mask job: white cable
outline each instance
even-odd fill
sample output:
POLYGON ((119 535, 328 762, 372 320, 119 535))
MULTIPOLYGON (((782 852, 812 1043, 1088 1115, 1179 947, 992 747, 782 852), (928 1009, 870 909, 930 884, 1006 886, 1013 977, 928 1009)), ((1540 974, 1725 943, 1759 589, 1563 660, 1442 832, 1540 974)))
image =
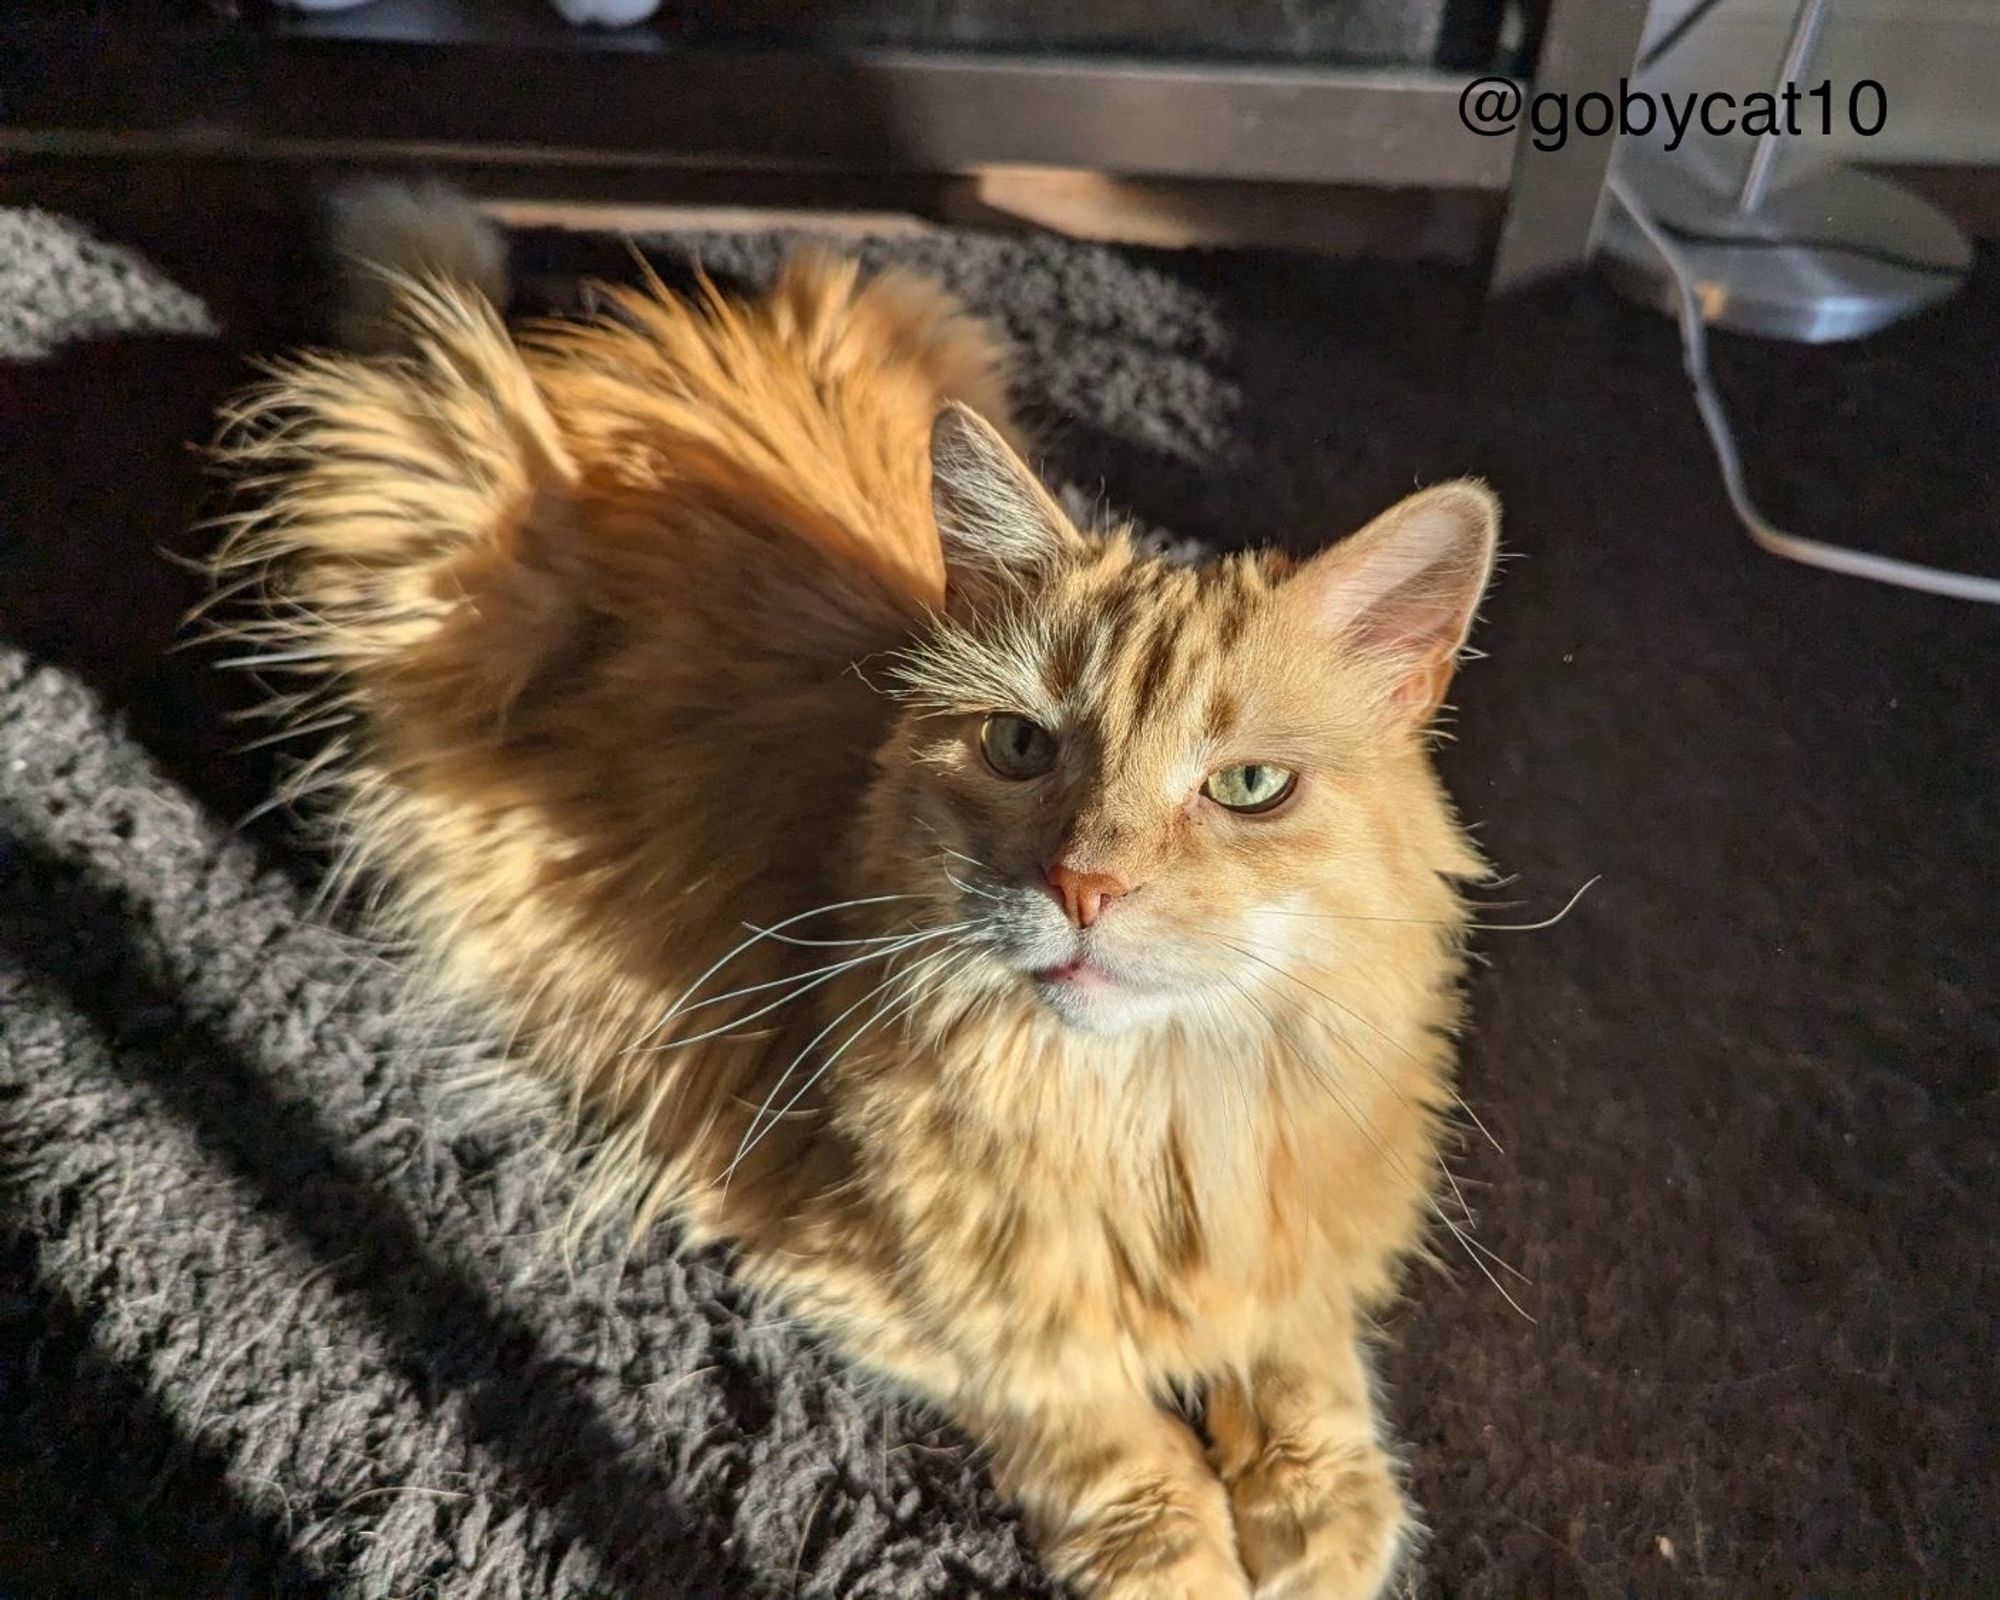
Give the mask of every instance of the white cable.
POLYGON ((1675 282, 1685 369, 1693 387, 1697 408, 1712 444, 1731 505, 1755 544, 1774 555, 1834 572, 1949 597, 2000 604, 2000 579, 1959 573, 1845 548, 1785 532, 1767 521, 1749 497, 1735 439, 1709 371, 1704 321, 1695 296, 1693 273, 1682 254, 1630 191, 1622 177, 1614 173, 1607 181, 1611 193, 1662 260, 1675 282))

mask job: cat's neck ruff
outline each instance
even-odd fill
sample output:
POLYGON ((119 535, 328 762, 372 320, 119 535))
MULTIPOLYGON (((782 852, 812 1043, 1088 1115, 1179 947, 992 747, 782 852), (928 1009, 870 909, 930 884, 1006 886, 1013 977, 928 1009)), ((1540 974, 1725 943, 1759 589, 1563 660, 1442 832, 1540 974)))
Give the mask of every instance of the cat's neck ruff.
POLYGON ((952 1191, 953 1204, 1013 1214, 1026 1196, 1061 1197, 1060 1204, 1030 1205, 1039 1248, 1053 1259, 1113 1233, 1135 1262, 1151 1261, 1149 1240, 1199 1237, 1207 1264, 1202 1281, 1228 1304, 1304 1267, 1314 1250, 1351 1257, 1370 1297, 1387 1287, 1356 1240, 1387 1211, 1416 1204, 1430 1175, 1436 1124, 1449 1100, 1448 1050, 1440 1035, 1424 1029, 1373 1039, 1374 1053, 1324 1012, 1276 1017, 1242 1006, 1212 1025, 1161 1025, 1109 1038, 1068 1029, 1016 982, 1013 990, 941 999, 900 1019, 893 1040, 844 1064, 827 1106, 864 1178, 843 1192, 887 1197, 898 1227, 923 1233, 925 1202, 900 1212, 896 1198, 952 1191), (1272 1240, 1287 1230, 1295 1246, 1280 1251, 1272 1240))
MULTIPOLYGON (((1382 1029, 1340 991, 1363 987, 1317 971, 1301 979, 1306 1002, 1250 1001, 1232 991, 1184 1013, 1109 1036, 1076 1029, 1035 998, 1015 975, 938 996, 912 1009, 897 1027, 906 1048, 895 1052, 898 1089, 926 1080, 954 1112, 1007 1139, 1026 1139, 1085 1161, 1156 1147, 1173 1135, 1195 1131, 1210 1149, 1234 1141, 1259 1149, 1278 1128, 1334 1118, 1367 1128, 1378 1099, 1394 1096, 1428 1106, 1446 1098, 1447 1053, 1430 1028, 1382 1029)), ((880 1076, 878 1069, 857 1064, 857 1076, 880 1076)))

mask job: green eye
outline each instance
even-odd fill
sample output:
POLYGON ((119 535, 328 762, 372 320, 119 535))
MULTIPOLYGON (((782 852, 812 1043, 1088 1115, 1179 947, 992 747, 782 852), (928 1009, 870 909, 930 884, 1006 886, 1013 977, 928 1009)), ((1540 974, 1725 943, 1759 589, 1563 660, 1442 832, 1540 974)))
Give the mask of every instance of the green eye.
POLYGON ((980 730, 980 748, 989 766, 1002 777, 1018 781, 1042 776, 1054 768, 1058 744, 1052 734, 1027 718, 1008 714, 996 714, 986 718, 980 730))
POLYGON ((1210 775, 1203 785, 1203 793, 1218 804, 1237 813, 1251 814, 1270 811, 1283 802, 1293 791, 1297 776, 1294 771, 1270 764, 1245 764, 1220 769, 1210 775))

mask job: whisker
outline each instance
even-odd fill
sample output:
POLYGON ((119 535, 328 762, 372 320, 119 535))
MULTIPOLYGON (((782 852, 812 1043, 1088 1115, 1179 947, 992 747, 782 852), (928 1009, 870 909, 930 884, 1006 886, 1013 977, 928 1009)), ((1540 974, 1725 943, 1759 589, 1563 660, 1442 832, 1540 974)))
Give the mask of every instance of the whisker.
POLYGON ((684 1008, 686 1014, 730 1000, 824 974, 835 974, 894 953, 894 949, 925 942, 957 931, 970 924, 953 924, 931 929, 917 929, 881 938, 850 941, 791 941, 780 935, 781 942, 884 945, 892 947, 836 960, 828 964, 743 986, 725 993, 705 998, 684 1008))
POLYGON ((1602 880, 1602 873, 1593 876, 1578 887, 1562 908, 1552 916, 1535 922, 1520 924, 1471 924, 1477 931, 1509 931, 1516 932, 1539 931, 1552 927, 1564 920, 1589 891, 1602 880))
POLYGON ((864 897, 828 904, 795 914, 753 934, 719 958, 700 974, 683 994, 671 1004, 661 1019, 634 1043, 640 1043, 656 1034, 669 1023, 712 976, 743 952, 778 931, 809 919, 836 911, 861 906, 924 898, 914 894, 890 894, 864 897))
POLYGON ((955 856, 971 865, 990 872, 994 870, 990 865, 947 844, 942 830, 933 822, 925 818, 919 817, 914 820, 937 840, 941 849, 945 854, 955 856))
MULTIPOLYGON (((804 947, 863 946, 896 943, 910 936, 909 932, 852 939, 815 939, 779 933, 751 922, 743 922, 741 926, 765 934, 780 943, 804 947)), ((951 929, 942 929, 933 931, 955 931, 973 926, 968 922, 953 925, 951 929)))
MULTIPOLYGON (((1468 1225, 1472 1222, 1473 1213, 1456 1176, 1445 1161, 1440 1160, 1440 1170, 1458 1203, 1468 1225)), ((1383 1086, 1408 1104, 1408 1097, 1373 1060, 1350 1046, 1351 1053, 1369 1069, 1383 1086)), ((1210 935, 1249 959, 1254 961, 1281 976, 1290 976, 1273 963, 1229 941, 1211 933, 1210 935)), ((1453 1097, 1470 1118, 1472 1113, 1455 1093, 1453 1097)), ((1476 1124, 1478 1118, 1472 1117, 1476 1124)), ((1332 997, 1323 996, 1331 1001, 1332 997)))
MULTIPOLYGON (((1419 1065, 1424 1065, 1420 1057, 1374 1022, 1316 986, 1212 930, 1201 930, 1247 959, 1255 961, 1313 993, 1374 1033, 1385 1042, 1419 1065)), ((1464 1099, 1453 1090, 1452 1099, 1497 1153, 1505 1155, 1505 1149, 1464 1099)))
POLYGON ((957 877, 948 868, 943 870, 947 881, 963 893, 996 902, 1003 902, 1005 897, 997 891, 967 883, 957 877))
MULTIPOLYGON (((1003 880, 1004 875, 983 860, 944 843, 941 830, 934 824, 920 818, 919 823, 939 841, 941 856, 955 859, 991 876, 997 881, 1003 880)), ((1005 898, 993 890, 968 883, 952 873, 950 867, 943 867, 944 875, 961 892, 997 900, 1005 898)))
POLYGON ((951 929, 907 935, 891 947, 842 960, 804 974, 795 974, 754 984, 685 1007, 683 1015, 753 993, 789 986, 790 990, 745 1015, 691 1036, 672 1038, 657 1044, 629 1046, 626 1054, 657 1053, 684 1047, 736 1032, 742 1026, 795 1001, 853 968, 891 957, 905 949, 949 936, 951 929))
POLYGON ((1310 920, 1332 920, 1346 922, 1359 922, 1474 930, 1480 926, 1451 918, 1424 918, 1325 911, 1286 910, 1274 908, 1266 908, 1258 914, 1310 920))
POLYGON ((724 1183, 767 1135, 792 1112, 802 1098, 818 1083, 853 1043, 879 1022, 893 1022, 937 988, 949 974, 967 963, 977 949, 965 948, 956 952, 959 958, 927 987, 914 989, 905 997, 886 1001, 847 1036, 780 1109, 763 1120, 774 1099, 809 1052, 851 1014, 898 980, 906 981, 921 974, 893 973, 835 1018, 808 1042, 781 1074, 755 1115, 734 1158, 723 1174, 724 1183))
MULTIPOLYGON (((971 963, 978 953, 977 945, 967 943, 956 952, 945 952, 946 956, 956 953, 958 958, 934 976, 928 985, 912 988, 911 992, 885 1016, 881 1007, 851 1033, 775 1115, 765 1129, 765 1135, 789 1114, 799 1101, 870 1027, 892 1023, 913 1009, 925 999, 937 993, 951 976, 971 963)), ((910 978, 920 979, 923 974, 913 973, 910 978)))
POLYGON ((773 1103, 785 1087, 792 1073, 815 1047, 847 1019, 906 974, 892 971, 823 1026, 806 1043, 777 1077, 769 1091, 753 1113, 732 1159, 722 1175, 725 1184, 761 1137, 765 1126, 764 1120, 773 1103))
POLYGON ((1515 924, 1464 922, 1448 919, 1415 918, 1354 913, 1269 910, 1265 914, 1299 918, 1463 928, 1469 931, 1492 932, 1525 932, 1545 930, 1561 922, 1571 913, 1587 892, 1603 879, 1601 874, 1592 877, 1579 887, 1559 911, 1546 918, 1532 922, 1515 924))
MULTIPOLYGON (((1231 983, 1270 1024, 1275 1034, 1307 1073, 1326 1088, 1344 1114, 1406 1180, 1414 1183, 1414 1177, 1338 1086, 1336 1080, 1315 1068, 1268 1009, 1232 979, 1231 983)), ((1536 1322, 1481 1257, 1489 1257, 1525 1283, 1531 1281, 1470 1235, 1468 1230, 1453 1219, 1428 1191, 1422 1197, 1432 1213, 1462 1247, 1469 1258, 1513 1310, 1532 1325, 1536 1322)))

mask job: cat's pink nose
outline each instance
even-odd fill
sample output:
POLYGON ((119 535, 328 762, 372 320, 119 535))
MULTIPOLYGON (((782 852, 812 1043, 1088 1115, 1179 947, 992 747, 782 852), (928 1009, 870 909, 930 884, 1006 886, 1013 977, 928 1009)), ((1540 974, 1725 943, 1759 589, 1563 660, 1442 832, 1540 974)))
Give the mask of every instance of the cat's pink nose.
POLYGON ((1068 919, 1079 928, 1089 928, 1097 921, 1105 904, 1129 892, 1129 886, 1111 874, 1092 871, 1080 871, 1059 862, 1045 868, 1045 878, 1061 899, 1068 919))

